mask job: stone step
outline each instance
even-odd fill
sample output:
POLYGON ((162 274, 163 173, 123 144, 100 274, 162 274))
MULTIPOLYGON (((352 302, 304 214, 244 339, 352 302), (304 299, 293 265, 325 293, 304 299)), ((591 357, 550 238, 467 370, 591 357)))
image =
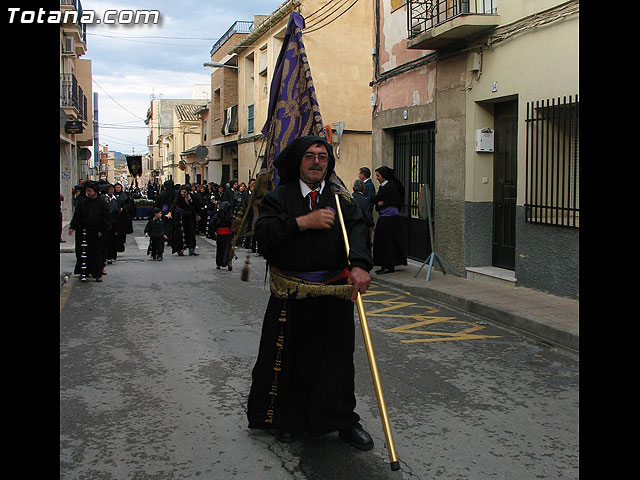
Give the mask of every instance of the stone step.
POLYGON ((492 266, 480 266, 476 267, 465 267, 466 278, 472 280, 499 283, 512 286, 516 286, 517 282, 514 271, 492 266))

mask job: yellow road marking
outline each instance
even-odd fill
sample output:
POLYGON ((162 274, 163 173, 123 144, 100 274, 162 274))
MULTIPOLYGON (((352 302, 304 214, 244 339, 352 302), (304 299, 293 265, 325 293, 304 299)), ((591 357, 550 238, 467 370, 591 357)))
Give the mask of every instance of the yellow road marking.
POLYGON ((407 301, 404 295, 400 295, 395 292, 370 290, 362 298, 370 306, 375 306, 373 310, 367 311, 367 316, 375 317, 402 318, 417 320, 412 323, 384 330, 384 332, 400 333, 411 335, 416 335, 424 337, 399 340, 403 343, 419 343, 500 338, 499 336, 481 335, 473 333, 482 330, 486 327, 463 320, 459 320, 455 317, 432 315, 441 311, 437 307, 426 305, 417 305, 416 302, 407 301), (444 332, 418 329, 422 327, 438 324, 460 324, 468 327, 458 332, 444 332), (421 313, 404 314, 391 312, 406 308, 421 309, 421 313), (386 298, 379 298, 384 295, 390 295, 386 298), (427 335, 431 338, 423 338, 427 335))

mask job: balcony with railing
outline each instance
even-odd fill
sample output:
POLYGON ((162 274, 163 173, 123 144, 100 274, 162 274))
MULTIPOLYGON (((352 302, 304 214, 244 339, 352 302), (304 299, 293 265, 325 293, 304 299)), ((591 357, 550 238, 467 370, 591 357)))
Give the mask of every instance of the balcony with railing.
POLYGON ((497 10, 497 0, 408 0, 407 7, 408 48, 416 49, 437 50, 461 41, 479 33, 496 28, 500 23, 500 17, 497 10))
POLYGON ((213 46, 210 52, 210 55, 213 55, 233 34, 238 33, 244 33, 249 34, 253 29, 253 21, 236 21, 216 42, 213 46))
POLYGON ((60 9, 62 13, 63 25, 64 30, 66 30, 72 26, 76 29, 76 40, 75 44, 79 55, 84 55, 86 48, 86 24, 81 21, 83 13, 82 5, 80 0, 60 0, 60 9), (69 22, 66 20, 72 20, 69 22))
POLYGON ((84 94, 83 91, 74 74, 60 74, 60 105, 67 115, 70 115, 86 123, 87 121, 87 98, 84 94))

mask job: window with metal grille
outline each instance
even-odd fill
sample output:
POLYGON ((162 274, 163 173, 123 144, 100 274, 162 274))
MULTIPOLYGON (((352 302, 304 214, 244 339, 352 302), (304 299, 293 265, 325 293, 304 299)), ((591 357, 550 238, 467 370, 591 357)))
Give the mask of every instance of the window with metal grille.
POLYGON ((526 179, 525 210, 526 222, 533 223, 579 228, 579 103, 577 94, 573 96, 527 103, 526 133, 526 179))

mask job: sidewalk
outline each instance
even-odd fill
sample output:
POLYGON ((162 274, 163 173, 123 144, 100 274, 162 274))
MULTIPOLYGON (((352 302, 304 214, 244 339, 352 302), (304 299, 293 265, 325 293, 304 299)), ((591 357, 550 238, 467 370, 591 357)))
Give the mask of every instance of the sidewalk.
MULTIPOLYGON (((450 273, 445 274, 433 269, 427 282, 427 264, 420 270, 422 262, 408 260, 409 265, 397 267, 393 274, 375 275, 376 266, 371 273, 372 281, 471 313, 573 351, 579 353, 579 300, 556 296, 533 289, 477 280, 469 280, 450 273)), ((75 253, 74 237, 67 234, 68 226, 64 225, 63 238, 66 242, 60 244, 60 253, 75 253)))

